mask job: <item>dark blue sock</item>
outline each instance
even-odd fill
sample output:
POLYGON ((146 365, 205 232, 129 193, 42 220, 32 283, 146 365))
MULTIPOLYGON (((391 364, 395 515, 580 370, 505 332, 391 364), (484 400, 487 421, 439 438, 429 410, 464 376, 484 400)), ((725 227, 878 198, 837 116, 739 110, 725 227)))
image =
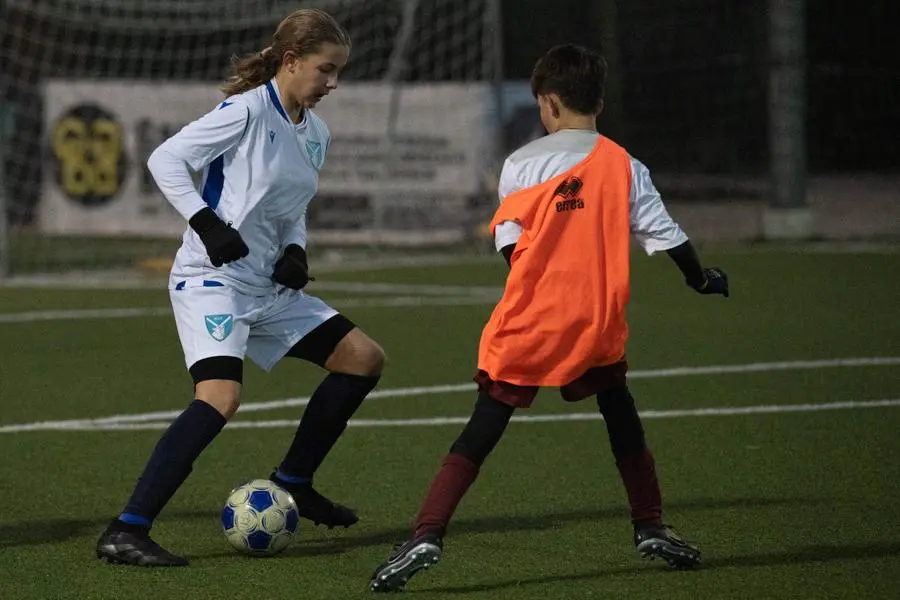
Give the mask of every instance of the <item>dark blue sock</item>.
POLYGON ((142 527, 150 528, 152 524, 152 520, 137 514, 124 512, 119 515, 118 520, 125 523, 142 527))
POLYGON ((150 527, 152 522, 190 473, 194 461, 223 428, 227 421, 214 407, 201 400, 194 400, 180 416, 175 419, 159 440, 151 455, 119 520, 130 524, 150 527))
POLYGON ((304 412, 292 443, 276 474, 283 481, 290 482, 292 478, 302 482, 310 483, 316 470, 329 452, 345 429, 347 422, 379 380, 380 376, 365 376, 331 373, 323 381, 313 394, 304 412))
POLYGON ((280 480, 284 482, 303 486, 312 484, 312 477, 303 477, 295 476, 285 472, 279 467, 274 474, 280 480))

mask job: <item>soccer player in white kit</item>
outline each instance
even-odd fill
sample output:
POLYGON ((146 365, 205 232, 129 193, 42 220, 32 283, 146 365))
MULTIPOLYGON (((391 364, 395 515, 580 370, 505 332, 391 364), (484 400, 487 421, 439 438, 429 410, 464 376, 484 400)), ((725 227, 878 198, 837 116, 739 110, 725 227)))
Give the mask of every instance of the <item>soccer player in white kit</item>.
POLYGON ((169 290, 186 364, 195 384, 194 400, 160 438, 124 510, 106 529, 97 543, 97 556, 110 562, 146 566, 184 566, 188 561, 161 548, 148 536, 153 521, 190 472, 194 461, 239 407, 244 356, 268 371, 285 356, 304 359, 325 368, 329 373, 310 399, 286 456, 270 477, 294 496, 301 516, 330 527, 352 525, 358 520, 355 512, 322 496, 312 486, 313 475, 345 428, 349 419, 378 381, 385 362, 384 351, 349 320, 321 300, 302 292, 308 281, 306 211, 317 190, 318 176, 331 140, 327 125, 310 109, 337 86, 338 75, 349 59, 350 36, 328 13, 307 8, 292 13, 280 23, 268 48, 235 63, 233 76, 222 86, 227 98, 201 119, 189 124, 155 150, 147 163, 160 189, 189 224, 171 271, 169 290), (204 173, 199 191, 192 182, 190 171, 204 173))

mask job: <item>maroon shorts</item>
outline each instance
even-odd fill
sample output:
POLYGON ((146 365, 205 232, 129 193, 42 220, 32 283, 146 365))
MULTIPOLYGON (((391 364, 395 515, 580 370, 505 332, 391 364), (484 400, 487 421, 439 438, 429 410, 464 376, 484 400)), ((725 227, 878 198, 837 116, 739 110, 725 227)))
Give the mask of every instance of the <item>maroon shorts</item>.
MULTIPOLYGON (((607 365, 591 368, 575 380, 559 388, 562 398, 568 402, 576 402, 601 392, 626 385, 627 361, 624 359, 618 362, 607 365)), ((502 381, 494 381, 484 370, 478 370, 474 378, 480 392, 484 392, 494 399, 498 401, 516 408, 527 408, 532 404, 539 388, 535 386, 522 386, 502 381)))

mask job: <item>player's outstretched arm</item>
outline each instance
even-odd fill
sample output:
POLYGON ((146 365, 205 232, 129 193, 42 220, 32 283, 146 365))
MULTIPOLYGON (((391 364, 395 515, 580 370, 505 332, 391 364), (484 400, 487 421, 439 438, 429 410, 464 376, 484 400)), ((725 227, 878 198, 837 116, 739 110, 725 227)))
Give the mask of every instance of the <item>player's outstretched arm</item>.
POLYGON ((679 245, 666 251, 675 263, 684 276, 686 284, 700 294, 720 294, 728 298, 729 291, 727 274, 720 267, 702 268, 697 252, 689 240, 679 245))

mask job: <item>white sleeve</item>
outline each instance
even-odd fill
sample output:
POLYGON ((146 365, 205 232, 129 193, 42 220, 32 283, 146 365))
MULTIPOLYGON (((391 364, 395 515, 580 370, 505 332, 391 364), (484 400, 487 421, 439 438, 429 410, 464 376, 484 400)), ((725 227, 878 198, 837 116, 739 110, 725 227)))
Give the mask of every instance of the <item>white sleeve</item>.
POLYGON ((292 244, 297 244, 306 250, 308 236, 307 232, 306 217, 306 212, 300 218, 300 219, 291 225, 285 237, 285 246, 292 244))
POLYGON ((687 235, 669 215, 659 193, 651 180, 649 170, 638 160, 631 158, 632 182, 629 199, 631 232, 648 255, 673 248, 682 244, 688 240, 687 235))
MULTIPOLYGON (((501 221, 494 229, 495 247, 498 252, 504 247, 516 243, 524 230, 519 223, 515 221, 501 221)), ((504 198, 512 193, 522 189, 521 185, 516 174, 515 169, 509 161, 505 161, 500 176, 498 187, 498 195, 501 203, 504 198)))
POLYGON ((148 159, 147 166, 165 197, 185 219, 189 219, 206 205, 196 188, 188 169, 199 172, 216 158, 237 145, 246 130, 249 118, 249 109, 244 103, 226 102, 199 119, 183 127, 180 131, 157 147, 148 159))

